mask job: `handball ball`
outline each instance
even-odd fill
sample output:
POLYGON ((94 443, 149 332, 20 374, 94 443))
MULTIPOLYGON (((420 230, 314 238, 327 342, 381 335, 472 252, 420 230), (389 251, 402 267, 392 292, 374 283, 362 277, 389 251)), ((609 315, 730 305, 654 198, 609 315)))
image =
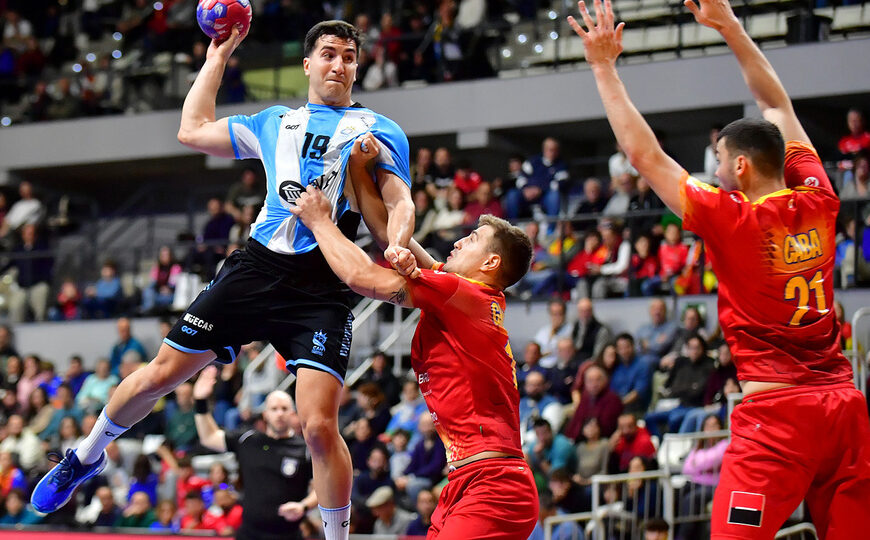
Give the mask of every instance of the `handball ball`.
POLYGON ((245 36, 249 30, 252 17, 252 12, 250 0, 199 0, 196 15, 197 21, 200 27, 209 38, 219 41, 223 40, 230 36, 234 26, 238 27, 241 37, 245 36))

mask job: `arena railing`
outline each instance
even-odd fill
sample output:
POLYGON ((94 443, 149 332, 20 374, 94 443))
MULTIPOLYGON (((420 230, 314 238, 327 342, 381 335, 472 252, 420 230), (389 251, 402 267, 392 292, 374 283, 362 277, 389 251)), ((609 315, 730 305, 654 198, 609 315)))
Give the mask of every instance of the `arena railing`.
POLYGON ((595 475, 591 478, 592 492, 592 522, 594 526, 593 538, 602 540, 616 538, 620 540, 639 540, 644 537, 640 526, 647 520, 664 516, 664 509, 673 506, 673 492, 668 487, 668 473, 662 470, 610 475, 595 475))
MULTIPOLYGON (((582 512, 584 513, 563 514, 546 517, 542 524, 544 535, 544 540, 552 540, 553 536, 560 525, 566 523, 572 523, 576 524, 576 528, 572 529, 571 540, 585 540, 587 537, 586 528, 593 524, 595 516, 594 512, 582 512)), ((560 536, 560 540, 565 537, 560 536)))
POLYGON ((870 332, 870 327, 863 329, 862 324, 863 322, 865 327, 870 326, 870 311, 870 307, 861 307, 854 314, 851 321, 852 329, 852 345, 850 357, 852 364, 856 387, 867 397, 868 367, 868 345, 864 339, 870 332))

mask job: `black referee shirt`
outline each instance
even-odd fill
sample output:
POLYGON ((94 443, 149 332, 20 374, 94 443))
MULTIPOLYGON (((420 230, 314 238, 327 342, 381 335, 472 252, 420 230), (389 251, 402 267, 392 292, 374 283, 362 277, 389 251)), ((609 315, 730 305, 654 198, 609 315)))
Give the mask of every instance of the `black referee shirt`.
POLYGON ((226 448, 236 454, 239 463, 244 492, 242 525, 237 534, 236 539, 281 540, 300 538, 298 522, 288 522, 278 514, 279 506, 290 501, 300 501, 306 497, 313 474, 304 439, 300 435, 276 440, 254 429, 241 433, 226 433, 226 448))

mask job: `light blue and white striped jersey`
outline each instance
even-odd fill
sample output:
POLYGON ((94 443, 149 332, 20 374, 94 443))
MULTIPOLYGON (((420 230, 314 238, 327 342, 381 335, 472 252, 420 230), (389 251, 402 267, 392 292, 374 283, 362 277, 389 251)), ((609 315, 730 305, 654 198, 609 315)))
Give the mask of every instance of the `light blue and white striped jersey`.
POLYGON ((288 210, 307 185, 312 184, 320 188, 333 205, 332 219, 335 223, 350 207, 344 192, 348 161, 353 141, 369 131, 379 140, 381 148, 376 165, 394 173, 410 187, 409 147, 406 135, 395 122, 366 108, 356 105, 352 107, 332 107, 310 103, 295 110, 282 106, 273 106, 252 116, 238 115, 229 118, 229 131, 236 159, 260 158, 266 172, 267 192, 265 203, 251 229, 251 236, 273 252, 288 255, 307 253, 317 247, 315 235, 288 210))

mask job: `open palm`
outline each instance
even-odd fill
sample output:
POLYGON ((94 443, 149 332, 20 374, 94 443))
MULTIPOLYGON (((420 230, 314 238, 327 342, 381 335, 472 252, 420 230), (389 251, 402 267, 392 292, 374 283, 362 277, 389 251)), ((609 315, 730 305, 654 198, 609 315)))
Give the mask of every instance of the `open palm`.
POLYGON ((599 0, 594 0, 594 6, 597 24, 593 22, 584 1, 577 2, 583 21, 588 29, 584 28, 572 15, 567 18, 568 22, 574 30, 583 40, 586 60, 591 65, 608 63, 612 64, 623 50, 622 41, 622 35, 625 23, 620 23, 614 27, 614 18, 611 0, 605 0, 604 4, 599 0))

